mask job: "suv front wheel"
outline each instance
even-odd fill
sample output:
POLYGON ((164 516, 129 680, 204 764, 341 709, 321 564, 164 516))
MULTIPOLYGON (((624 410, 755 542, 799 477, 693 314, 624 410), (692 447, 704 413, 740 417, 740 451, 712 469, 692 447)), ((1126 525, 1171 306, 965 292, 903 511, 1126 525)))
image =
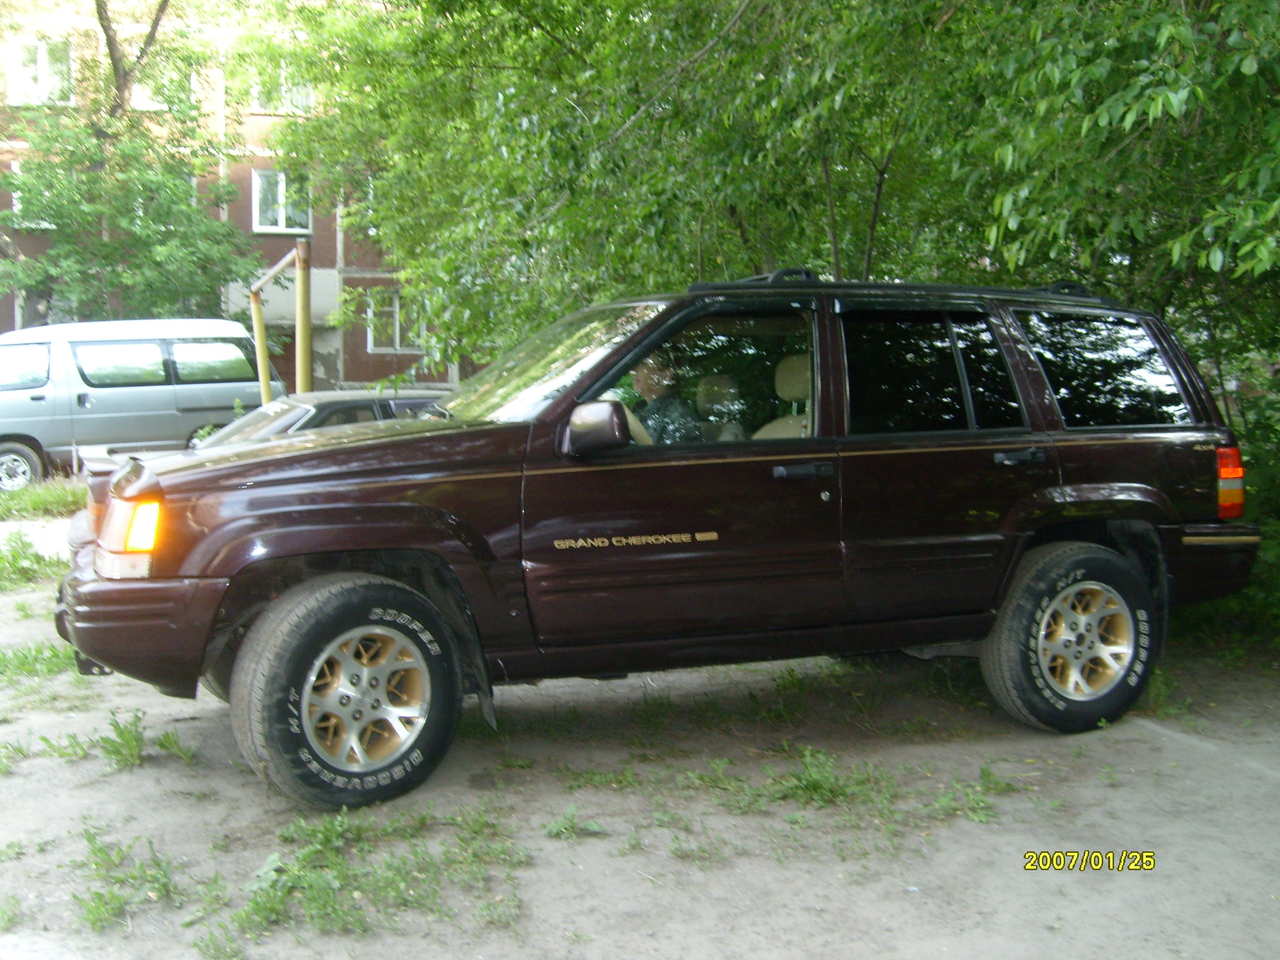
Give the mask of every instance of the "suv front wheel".
POLYGON ((1145 580, 1122 555, 1092 543, 1068 542, 1034 548, 1023 558, 994 628, 981 647, 983 677, 998 703, 1013 716, 1029 725, 1065 732, 1079 732, 1119 718, 1137 701, 1150 675, 1161 646, 1163 626, 1145 580))
POLYGON ((422 783, 447 751, 457 725, 462 693, 455 641, 430 599, 391 579, 365 574, 332 574, 306 581, 284 592, 253 624, 237 657, 231 684, 231 712, 236 742, 250 765, 285 794, 316 804, 357 806, 395 797, 422 783))

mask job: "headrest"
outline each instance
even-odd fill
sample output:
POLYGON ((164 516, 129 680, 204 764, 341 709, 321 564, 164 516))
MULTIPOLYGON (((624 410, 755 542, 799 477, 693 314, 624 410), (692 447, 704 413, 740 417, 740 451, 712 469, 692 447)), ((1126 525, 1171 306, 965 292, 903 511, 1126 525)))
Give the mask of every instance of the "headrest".
POLYGON ((728 412, 735 412, 739 404, 739 391, 732 377, 724 374, 711 374, 701 378, 697 385, 695 400, 696 408, 700 416, 707 418, 714 414, 722 414, 728 412))
POLYGON ((775 391, 782 400, 790 402, 805 402, 810 398, 811 372, 811 363, 810 354, 787 355, 777 365, 775 375, 775 391))

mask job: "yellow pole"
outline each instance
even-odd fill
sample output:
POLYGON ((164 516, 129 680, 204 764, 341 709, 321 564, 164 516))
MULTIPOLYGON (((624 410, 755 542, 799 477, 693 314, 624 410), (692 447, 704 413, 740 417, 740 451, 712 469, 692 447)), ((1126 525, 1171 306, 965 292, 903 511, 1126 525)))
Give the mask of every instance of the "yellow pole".
POLYGON ((312 360, 310 259, 309 240, 299 239, 296 247, 295 314, 295 376, 297 393, 312 390, 312 360))
POLYGON ((266 405, 271 399, 270 369, 266 328, 260 291, 252 290, 250 296, 250 302, 261 403, 266 405))

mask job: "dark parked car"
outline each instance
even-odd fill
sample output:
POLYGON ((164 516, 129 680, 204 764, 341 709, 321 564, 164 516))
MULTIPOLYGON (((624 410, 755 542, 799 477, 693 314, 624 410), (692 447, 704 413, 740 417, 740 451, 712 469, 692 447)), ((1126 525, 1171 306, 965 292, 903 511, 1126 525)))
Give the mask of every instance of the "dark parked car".
MULTIPOLYGON (((361 390, 316 391, 288 395, 256 408, 201 439, 191 441, 191 449, 202 449, 225 444, 258 442, 280 435, 318 428, 391 419, 414 419, 438 409, 440 401, 448 391, 416 389, 395 391, 361 390)), ((145 460, 172 455, 172 451, 131 451, 106 445, 81 448, 82 472, 95 502, 105 502, 106 487, 111 474, 132 457, 145 460)))
POLYGON ((85 669, 114 668, 178 696, 194 696, 198 681, 229 701, 237 743, 252 766, 289 795, 326 804, 361 804, 392 797, 423 781, 451 744, 463 695, 473 692, 492 723, 491 684, 567 675, 596 676, 701 664, 886 650, 977 655, 995 699, 1015 718, 1040 728, 1080 732, 1121 716, 1142 692, 1165 637, 1169 603, 1224 594, 1244 585, 1258 546, 1258 528, 1244 522, 1240 451, 1193 366, 1155 317, 1073 292, 824 284, 799 271, 587 309, 550 326, 467 382, 445 405, 449 419, 358 425, 130 465, 115 477, 104 519, 83 535, 59 599, 58 630, 78 647, 85 669))

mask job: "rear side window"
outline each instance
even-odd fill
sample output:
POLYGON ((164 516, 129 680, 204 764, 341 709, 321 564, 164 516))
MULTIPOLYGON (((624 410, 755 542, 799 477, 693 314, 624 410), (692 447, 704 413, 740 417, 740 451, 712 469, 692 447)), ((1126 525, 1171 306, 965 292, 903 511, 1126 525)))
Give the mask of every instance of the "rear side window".
POLYGON ((849 434, 1010 428, 1024 426, 1017 395, 1006 364, 985 317, 975 314, 937 311, 879 310, 847 314, 843 317, 850 397, 849 434))
POLYGON ((48 380, 49 358, 49 348, 47 344, 13 344, 0 347, 0 390, 28 389, 43 386, 48 380))
POLYGON ((171 342, 170 346, 178 383, 204 383, 249 381, 255 379, 254 368, 249 358, 247 344, 230 340, 183 340, 171 342))
POLYGON ((122 341, 118 342, 82 343, 72 345, 76 362, 85 383, 95 387, 140 386, 167 383, 163 354, 159 343, 154 341, 122 341))
POLYGON ((1028 311, 1017 314, 1053 391, 1066 427, 1092 427, 1183 424, 1191 422, 1191 415, 1164 358, 1143 325, 1132 318, 1028 311))

